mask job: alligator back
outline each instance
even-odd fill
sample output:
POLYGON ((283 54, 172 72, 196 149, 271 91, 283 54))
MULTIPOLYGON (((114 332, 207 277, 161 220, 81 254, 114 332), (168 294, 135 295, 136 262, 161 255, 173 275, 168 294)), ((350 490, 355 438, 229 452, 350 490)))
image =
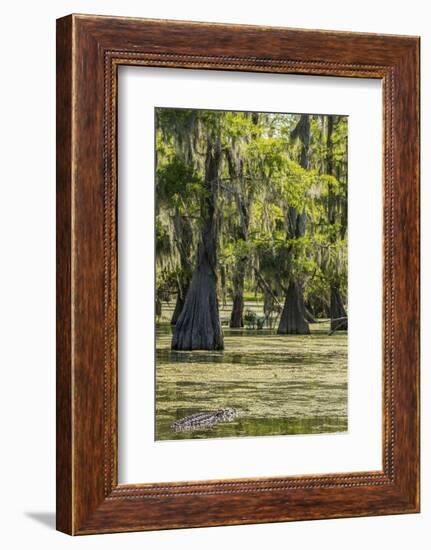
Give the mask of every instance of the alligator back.
POLYGON ((171 429, 175 431, 184 431, 209 428, 221 422, 230 422, 240 415, 236 409, 226 408, 224 409, 219 409, 215 411, 208 411, 192 414, 176 421, 171 425, 171 429))

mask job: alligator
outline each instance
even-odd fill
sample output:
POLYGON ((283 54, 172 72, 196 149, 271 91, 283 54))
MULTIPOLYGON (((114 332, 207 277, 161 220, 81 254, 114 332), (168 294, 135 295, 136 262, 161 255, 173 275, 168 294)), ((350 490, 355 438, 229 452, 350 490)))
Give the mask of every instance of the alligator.
POLYGON ((219 423, 224 422, 230 422, 240 415, 237 410, 229 408, 219 409, 215 411, 208 411, 192 414, 176 421, 171 426, 172 431, 187 431, 210 428, 219 423))

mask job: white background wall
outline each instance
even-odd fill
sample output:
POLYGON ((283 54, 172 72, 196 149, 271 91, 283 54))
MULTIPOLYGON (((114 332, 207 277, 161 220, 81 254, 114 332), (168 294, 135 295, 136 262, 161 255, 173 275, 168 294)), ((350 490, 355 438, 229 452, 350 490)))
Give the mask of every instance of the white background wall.
POLYGON ((427 337, 431 329, 431 191, 429 185, 431 171, 427 154, 422 154, 422 234, 423 250, 422 273, 423 315, 422 377, 423 397, 422 417, 423 435, 422 515, 309 522, 71 538, 54 531, 55 363, 55 99, 55 19, 71 12, 195 20, 420 35, 422 40, 422 152, 431 151, 430 99, 431 95, 431 39, 429 2, 417 0, 403 1, 394 0, 350 2, 343 0, 280 2, 273 0, 253 4, 250 0, 205 2, 197 0, 140 2, 136 0, 62 0, 39 2, 10 1, 2 5, 0 29, 2 71, 0 93, 0 182, 2 195, 0 202, 0 351, 2 376, 0 386, 0 509, 0 540, 3 548, 42 548, 46 549, 79 548, 185 548, 189 549, 274 547, 350 549, 385 546, 394 550, 409 547, 420 549, 429 547, 425 537, 431 523, 430 382, 431 339, 427 337))

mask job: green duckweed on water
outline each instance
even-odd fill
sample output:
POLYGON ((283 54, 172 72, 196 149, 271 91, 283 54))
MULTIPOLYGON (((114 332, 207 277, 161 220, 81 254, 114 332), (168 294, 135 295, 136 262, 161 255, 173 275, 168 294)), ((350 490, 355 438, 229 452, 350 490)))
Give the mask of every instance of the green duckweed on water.
POLYGON ((156 331, 156 440, 219 438, 226 437, 343 432, 347 430, 347 332, 337 332, 328 337, 329 323, 310 324, 312 334, 305 336, 282 336, 269 329, 258 330, 224 329, 225 351, 207 351, 177 352, 170 349, 172 332, 169 324, 158 325, 156 331), (231 421, 191 431, 174 431, 171 427, 173 422, 192 414, 226 408, 232 408, 239 412, 239 416, 231 421))

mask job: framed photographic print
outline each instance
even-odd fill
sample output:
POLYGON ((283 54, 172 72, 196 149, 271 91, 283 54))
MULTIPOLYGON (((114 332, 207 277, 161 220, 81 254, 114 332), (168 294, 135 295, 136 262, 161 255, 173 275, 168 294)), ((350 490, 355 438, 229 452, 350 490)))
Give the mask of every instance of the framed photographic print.
POLYGON ((82 534, 419 512, 419 39, 414 37, 77 15, 57 20, 57 529, 70 534, 82 534))

